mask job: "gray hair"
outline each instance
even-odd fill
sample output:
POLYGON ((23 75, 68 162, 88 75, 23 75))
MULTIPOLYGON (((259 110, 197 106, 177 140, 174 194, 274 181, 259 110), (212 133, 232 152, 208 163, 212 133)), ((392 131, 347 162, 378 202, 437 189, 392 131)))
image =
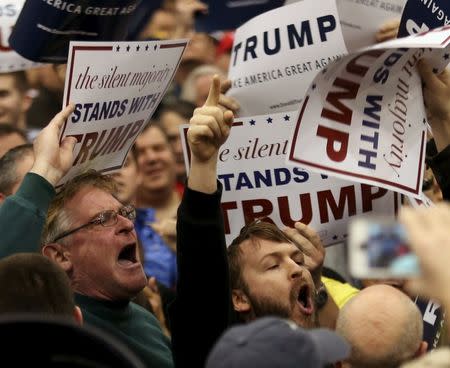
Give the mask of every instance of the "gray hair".
POLYGON ((8 196, 12 194, 12 190, 14 185, 18 182, 19 178, 16 168, 19 162, 24 159, 27 155, 33 155, 33 144, 22 144, 24 145, 17 146, 9 150, 4 156, 0 158, 0 192, 8 196))
POLYGON ((195 85, 196 79, 202 76, 218 74, 218 75, 226 79, 226 76, 223 71, 223 70, 218 67, 214 65, 205 64, 197 67, 192 70, 189 74, 186 80, 183 85, 180 97, 183 100, 195 104, 197 96, 197 91, 196 93, 195 85))

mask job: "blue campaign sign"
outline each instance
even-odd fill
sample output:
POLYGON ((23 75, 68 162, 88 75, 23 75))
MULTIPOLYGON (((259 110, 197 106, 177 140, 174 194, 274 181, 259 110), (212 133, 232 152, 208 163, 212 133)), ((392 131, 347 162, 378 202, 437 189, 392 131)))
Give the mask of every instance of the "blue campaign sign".
POLYGON ((207 16, 199 14, 196 19, 196 30, 200 32, 211 32, 225 30, 233 30, 237 28, 247 21, 256 16, 270 10, 281 6, 285 4, 286 0, 203 0, 209 7, 207 16))
POLYGON ((420 299, 416 299, 416 304, 421 312, 423 319, 423 340, 428 343, 428 351, 435 349, 437 346, 443 330, 444 314, 440 305, 432 301, 420 299))
POLYGON ((49 0, 27 0, 23 7, 9 40, 9 44, 14 50, 27 59, 40 62, 63 63, 67 61, 69 42, 74 40, 85 41, 117 41, 126 39, 128 24, 140 0, 89 0, 73 2, 49 0))
POLYGON ((137 40, 138 36, 141 31, 145 26, 155 10, 161 7, 163 0, 144 0, 139 3, 131 19, 128 27, 128 31, 127 40, 137 40))
POLYGON ((399 30, 398 37, 403 37, 423 32, 446 25, 450 25, 450 1, 446 0, 408 0, 403 11, 399 30))

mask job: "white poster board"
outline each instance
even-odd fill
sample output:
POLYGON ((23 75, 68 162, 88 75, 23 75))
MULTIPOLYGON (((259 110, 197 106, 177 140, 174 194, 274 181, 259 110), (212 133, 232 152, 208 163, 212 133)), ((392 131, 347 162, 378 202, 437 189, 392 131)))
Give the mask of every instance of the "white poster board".
POLYGON ((431 53, 432 48, 436 48, 439 52, 441 64, 447 63, 450 56, 446 48, 450 38, 450 29, 395 40, 364 49, 357 53, 346 56, 317 75, 310 87, 300 112, 292 138, 292 143, 287 159, 293 165, 301 165, 315 171, 332 175, 345 179, 382 187, 420 198, 423 175, 427 123, 422 94, 421 81, 414 66, 420 58, 431 53))
POLYGON ((313 0, 304 0, 275 9, 255 17, 236 30, 230 63, 228 77, 233 82, 229 94, 237 99, 241 106, 239 116, 248 116, 287 111, 299 109, 308 86, 318 71, 322 70, 329 62, 337 59, 347 53, 344 43, 334 0, 320 0, 320 6, 313 0))
MULTIPOLYGON (((288 226, 293 227, 297 220, 311 225, 318 233, 326 246, 346 241, 347 235, 347 225, 350 218, 375 212, 391 216, 396 212, 399 205, 400 196, 395 193, 384 189, 324 176, 307 171, 299 167, 290 167, 285 165, 285 158, 288 148, 288 139, 295 122, 296 111, 283 113, 259 116, 248 118, 236 119, 228 139, 220 149, 218 167, 218 179, 223 184, 222 204, 227 244, 231 243, 245 223, 261 217, 269 218, 281 228, 288 226)), ((180 127, 186 161, 188 170, 190 159, 186 143, 187 125, 180 127)))
POLYGON ((59 184, 90 168, 106 173, 121 169, 128 152, 137 136, 147 123, 164 95, 178 67, 182 55, 187 44, 187 40, 172 40, 170 41, 124 42, 71 42, 68 62, 64 95, 64 105, 74 103, 76 108, 64 125, 61 137, 72 136, 77 139, 74 154, 75 159, 72 168, 59 184))
POLYGON ((345 43, 349 52, 355 51, 361 48, 369 46, 376 43, 375 35, 383 24, 388 21, 396 19, 400 20, 406 0, 337 0, 337 6, 341 25, 345 43))

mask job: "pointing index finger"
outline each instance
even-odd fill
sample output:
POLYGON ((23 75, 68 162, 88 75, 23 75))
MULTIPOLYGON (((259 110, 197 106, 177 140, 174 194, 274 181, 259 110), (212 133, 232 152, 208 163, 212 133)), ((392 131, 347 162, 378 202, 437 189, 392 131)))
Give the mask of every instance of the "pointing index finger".
POLYGON ((220 94, 220 85, 221 83, 218 75, 216 73, 213 78, 210 88, 208 96, 204 106, 218 106, 219 102, 220 94))

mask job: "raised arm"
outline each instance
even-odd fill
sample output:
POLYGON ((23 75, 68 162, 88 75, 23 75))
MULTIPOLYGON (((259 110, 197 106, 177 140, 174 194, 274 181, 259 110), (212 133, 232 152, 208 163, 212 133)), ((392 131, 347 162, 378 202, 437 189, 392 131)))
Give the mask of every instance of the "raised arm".
POLYGON ((191 166, 187 185, 178 211, 177 222, 177 256, 178 272, 177 295, 175 303, 170 308, 173 353, 176 367, 203 367, 207 356, 214 343, 229 325, 231 309, 231 299, 223 217, 221 207, 221 188, 216 179, 218 150, 228 137, 233 119, 233 112, 219 108, 220 98, 220 82, 217 75, 213 81, 208 98, 204 106, 195 110, 188 132, 188 141, 191 152, 191 166), (192 333, 196 332, 195 348, 192 348, 192 333))
POLYGON ((40 249, 40 239, 49 204, 55 194, 54 185, 58 182, 71 166, 73 158, 72 151, 76 142, 75 138, 66 138, 59 145, 59 138, 60 130, 64 122, 73 110, 74 106, 70 105, 57 114, 54 118, 40 133, 34 143, 34 151, 35 161, 31 170, 25 177, 16 194, 8 197, 0 208, 0 231, 2 235, 0 243, 0 258, 19 252, 34 252, 40 249))

